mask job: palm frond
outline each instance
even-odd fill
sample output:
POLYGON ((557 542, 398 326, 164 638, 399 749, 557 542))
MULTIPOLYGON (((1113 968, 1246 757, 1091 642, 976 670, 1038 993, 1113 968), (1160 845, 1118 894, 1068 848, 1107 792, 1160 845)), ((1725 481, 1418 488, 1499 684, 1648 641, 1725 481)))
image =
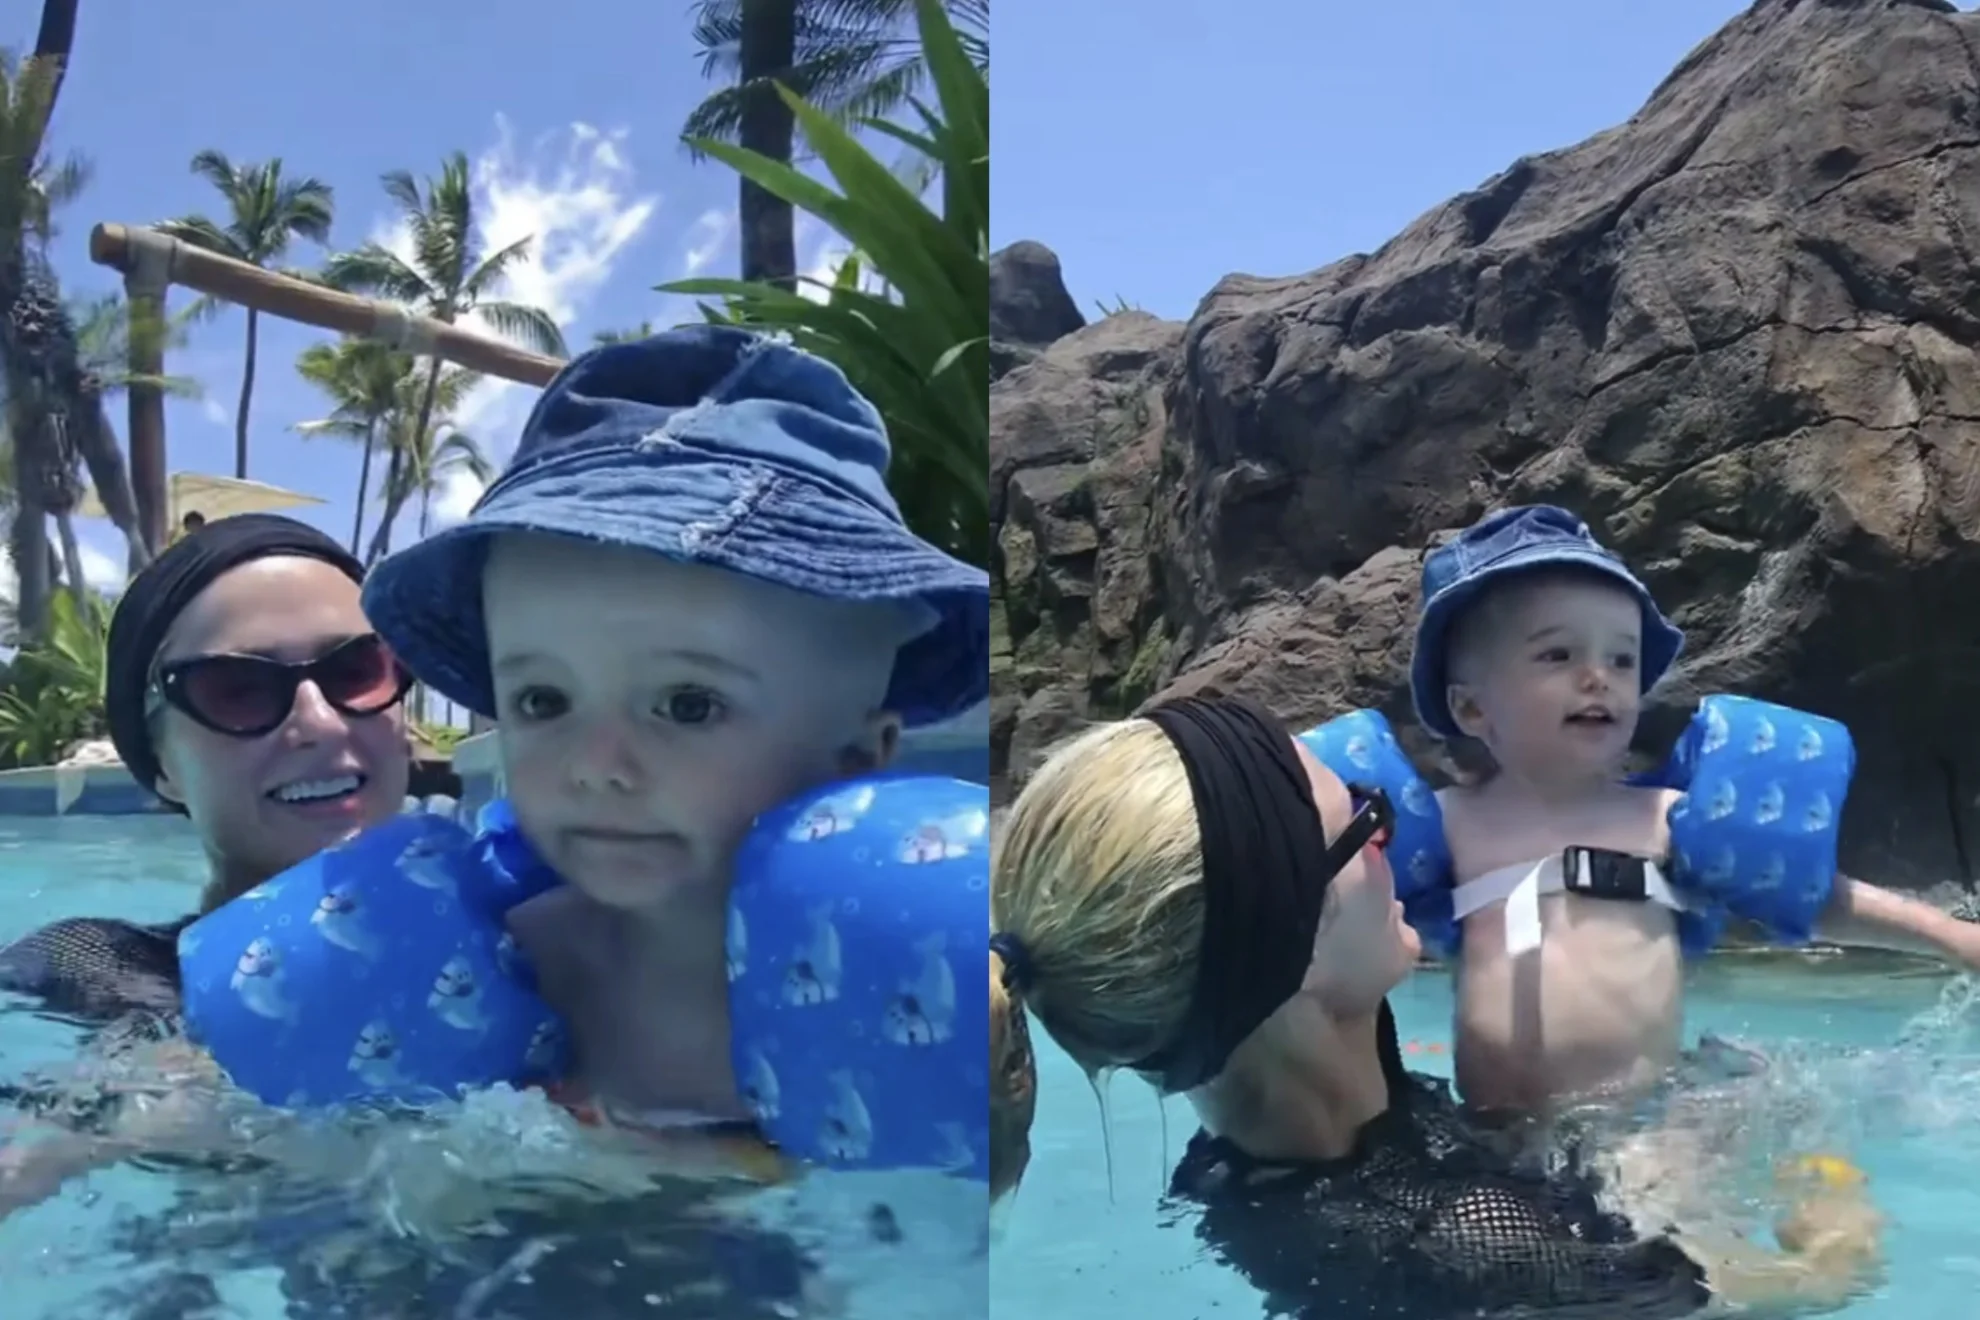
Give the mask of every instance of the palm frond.
POLYGON ((474 303, 475 310, 487 324, 501 336, 550 356, 565 357, 568 353, 561 330, 548 312, 536 307, 508 301, 491 301, 474 303))
POLYGON ((247 253, 237 240, 234 234, 204 215, 194 214, 160 222, 155 227, 158 232, 188 244, 240 261, 249 260, 247 253))
MULTIPOLYGON (((772 80, 840 123, 891 116, 922 90, 926 80, 913 0, 797 0, 793 63, 772 80)), ((748 89, 734 83, 741 73, 742 0, 706 0, 694 6, 691 33, 705 78, 730 83, 714 90, 692 110, 682 129, 683 141, 693 159, 705 159, 697 140, 737 142, 748 89)), ((945 0, 943 6, 970 61, 986 72, 988 57, 988 0, 945 0)))
POLYGON ((376 243, 369 243, 352 252, 333 254, 325 263, 320 273, 325 284, 342 291, 371 294, 410 304, 431 304, 438 292, 419 271, 410 266, 395 253, 376 243))
POLYGON ((459 292, 468 303, 476 302, 496 290, 514 266, 528 260, 534 245, 534 235, 526 235, 503 248, 484 257, 459 286, 459 292))
POLYGON ((134 372, 130 365, 133 359, 161 361, 168 350, 184 347, 192 319, 188 312, 167 316, 130 304, 120 292, 71 301, 67 306, 74 330, 79 368, 95 379, 104 396, 113 396, 133 388, 152 388, 169 397, 195 401, 205 396, 202 384, 191 378, 161 373, 134 372))

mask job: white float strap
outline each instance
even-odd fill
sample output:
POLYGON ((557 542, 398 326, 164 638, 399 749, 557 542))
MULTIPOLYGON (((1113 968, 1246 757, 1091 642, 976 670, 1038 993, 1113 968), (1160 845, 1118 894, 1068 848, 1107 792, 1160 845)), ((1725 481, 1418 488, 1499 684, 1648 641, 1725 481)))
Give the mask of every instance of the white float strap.
MULTIPOLYGON (((1544 895, 1568 891, 1563 854, 1555 854, 1535 863, 1522 863, 1501 868, 1456 886, 1453 893, 1455 918, 1462 920, 1499 902, 1507 904, 1506 927, 1508 953, 1518 955, 1538 949, 1543 942, 1539 899, 1544 895)), ((1684 900, 1669 884, 1655 863, 1643 860, 1645 899, 1680 913, 1688 909, 1684 900)), ((1571 852, 1583 869, 1590 863, 1587 852, 1578 849, 1571 852)))

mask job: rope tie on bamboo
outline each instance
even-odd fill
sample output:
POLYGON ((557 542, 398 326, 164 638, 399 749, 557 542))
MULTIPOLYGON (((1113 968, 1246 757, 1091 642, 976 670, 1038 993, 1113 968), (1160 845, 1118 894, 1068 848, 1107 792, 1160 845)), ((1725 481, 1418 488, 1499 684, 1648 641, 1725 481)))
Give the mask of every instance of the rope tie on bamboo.
POLYGON ((434 356, 437 341, 432 324, 403 306, 390 303, 378 303, 372 305, 373 325, 372 337, 399 351, 409 352, 418 356, 434 356))
POLYGON ((132 295, 142 297, 162 297, 169 286, 178 240, 146 228, 131 228, 126 235, 126 260, 124 267, 128 290, 132 295))

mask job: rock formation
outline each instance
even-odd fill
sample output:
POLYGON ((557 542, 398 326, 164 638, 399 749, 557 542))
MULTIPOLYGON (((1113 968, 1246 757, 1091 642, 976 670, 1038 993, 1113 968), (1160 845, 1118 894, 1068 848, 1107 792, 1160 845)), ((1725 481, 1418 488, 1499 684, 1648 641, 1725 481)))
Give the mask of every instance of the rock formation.
MULTIPOLYGON (((1860 741, 1860 776, 1846 816, 1846 867, 1887 883, 1970 882, 1980 864, 1980 98, 1980 16, 1927 0, 1762 0, 1690 54, 1629 122, 1569 149, 1529 158, 1422 217, 1378 251, 1291 278, 1226 277, 1184 326, 1127 314, 1006 350, 993 396, 992 483, 1009 651, 1000 655, 994 752, 1021 779, 1044 746, 1084 719, 1119 714, 1160 689, 1248 690, 1299 722, 1369 703, 1408 723, 1404 678, 1420 551, 1495 506, 1545 500, 1573 507, 1637 567, 1691 638, 1682 665, 1644 726, 1646 749, 1665 745, 1701 690, 1744 690, 1843 718, 1860 741)), ((999 333, 1038 336, 1058 327, 1036 282, 1057 260, 1025 244, 999 333)))

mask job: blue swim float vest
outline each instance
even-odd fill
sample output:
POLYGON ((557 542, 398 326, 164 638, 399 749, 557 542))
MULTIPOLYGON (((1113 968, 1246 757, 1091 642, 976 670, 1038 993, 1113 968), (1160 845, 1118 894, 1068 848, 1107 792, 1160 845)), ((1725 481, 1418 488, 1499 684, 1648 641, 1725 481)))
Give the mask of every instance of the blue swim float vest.
MULTIPOLYGON (((988 1180, 987 972, 981 975, 988 879, 988 789, 957 779, 906 775, 869 777, 805 794, 761 817, 737 856, 727 927, 733 1065, 744 1097, 768 1139, 793 1157, 842 1168, 931 1168, 988 1180)), ((295 1108, 388 1102, 427 1103, 494 1083, 549 1084, 570 1072, 567 1031, 541 996, 503 921, 513 906, 562 882, 536 857, 503 802, 484 809, 472 830, 437 815, 400 815, 298 865, 188 926, 179 944, 187 1028, 238 1085, 268 1103, 295 1108)))
MULTIPOLYGON (((1705 698, 1662 767, 1631 782, 1683 791, 1668 813, 1671 880, 1688 902, 1678 927, 1687 952, 1697 954, 1712 947, 1728 913, 1755 923, 1785 943, 1807 942, 1834 890, 1841 815, 1855 767, 1854 746, 1846 727, 1833 720, 1754 698, 1720 694, 1705 698)), ((1429 948, 1448 956, 1459 951, 1460 929, 1454 909, 1452 865, 1437 798, 1404 753, 1386 719, 1379 712, 1358 709, 1300 735, 1301 743, 1344 780, 1381 788, 1396 806, 1396 827, 1388 855, 1407 917, 1429 948)))

